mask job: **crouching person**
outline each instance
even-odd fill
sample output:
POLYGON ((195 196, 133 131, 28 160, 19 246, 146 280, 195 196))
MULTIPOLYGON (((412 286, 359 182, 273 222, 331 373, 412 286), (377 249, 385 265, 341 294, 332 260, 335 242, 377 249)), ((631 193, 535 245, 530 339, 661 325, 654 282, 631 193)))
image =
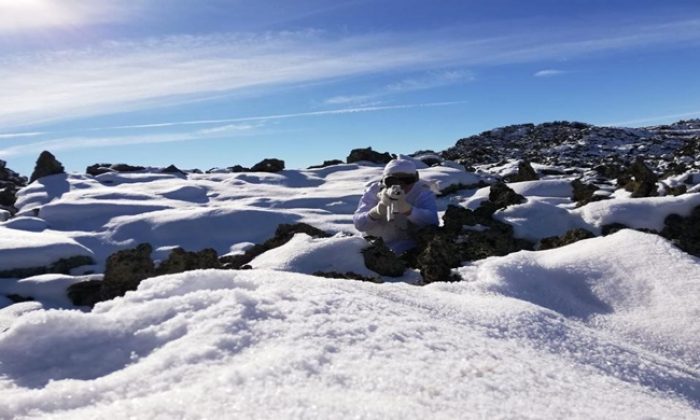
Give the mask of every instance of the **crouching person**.
POLYGON ((415 164, 410 160, 399 158, 390 161, 384 168, 382 180, 370 184, 365 191, 353 218, 355 227, 360 231, 370 236, 381 237, 390 249, 397 254, 401 254, 412 249, 416 246, 414 235, 419 228, 430 225, 439 225, 435 195, 427 182, 420 180, 415 164))

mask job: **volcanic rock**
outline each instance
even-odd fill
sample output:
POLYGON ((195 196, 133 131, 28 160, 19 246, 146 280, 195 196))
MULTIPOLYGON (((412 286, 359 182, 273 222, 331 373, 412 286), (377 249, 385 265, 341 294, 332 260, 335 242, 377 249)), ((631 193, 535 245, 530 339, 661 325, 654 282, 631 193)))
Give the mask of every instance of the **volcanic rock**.
POLYGON ((142 243, 135 248, 119 251, 111 255, 107 258, 104 276, 102 283, 100 300, 107 300, 123 295, 128 291, 136 289, 142 280, 151 277, 155 275, 155 269, 154 264, 151 258, 152 246, 146 243, 142 243))
POLYGON ((366 267, 375 272, 383 276, 396 277, 402 276, 406 268, 405 262, 398 257, 391 249, 389 249, 381 238, 368 238, 370 245, 366 248, 362 250, 362 253, 366 267))
POLYGON ((159 265, 156 270, 156 275, 178 273, 191 270, 202 269, 209 269, 220 268, 221 264, 218 259, 218 256, 215 250, 210 248, 204 249, 198 252, 189 252, 179 247, 172 250, 168 258, 159 265))
POLYGON ((626 172, 618 180, 618 184, 623 187, 628 191, 632 192, 631 196, 635 198, 640 197, 648 197, 658 195, 656 185, 658 178, 650 168, 644 163, 643 159, 638 157, 626 172))
POLYGON ((572 201, 576 202, 578 207, 580 207, 591 202, 599 201, 607 198, 601 195, 596 195, 595 192, 599 190, 595 185, 589 184, 582 182, 580 179, 576 179, 571 182, 572 190, 573 190, 572 197, 572 201))
POLYGON ((365 161, 381 164, 385 164, 392 160, 392 156, 388 153, 380 153, 375 151, 370 147, 366 148, 352 149, 346 160, 347 163, 353 163, 365 161))
POLYGON ((530 163, 526 160, 521 160, 518 165, 518 170, 517 174, 508 176, 503 179, 507 182, 518 182, 538 180, 539 177, 536 172, 532 167, 530 163))
POLYGON ((333 159, 335 160, 325 160, 322 164, 318 165, 309 166, 308 169, 318 169, 340 164, 341 164, 345 163, 341 160, 333 159))
POLYGON ((304 223, 297 223, 295 224, 280 224, 276 230, 275 235, 262 244, 257 244, 252 247, 242 254, 237 255, 225 256, 219 258, 222 268, 227 269, 241 269, 256 257, 269 250, 283 245, 293 238, 296 233, 304 233, 315 238, 322 238, 329 237, 329 234, 319 229, 304 223))
POLYGON ((337 272, 319 272, 321 271, 312 273, 313 276, 328 278, 341 279, 347 279, 363 281, 375 283, 379 283, 382 281, 377 278, 363 276, 353 272, 347 272, 343 273, 337 272))
POLYGON ((671 214, 664 220, 665 226, 660 234, 664 237, 670 240, 677 246, 684 251, 695 256, 700 257, 700 206, 696 206, 688 217, 684 217, 677 214, 671 214))
POLYGON ((250 170, 252 172, 263 172, 276 173, 281 171, 285 169, 285 162, 282 160, 272 158, 270 159, 265 159, 258 163, 253 166, 250 170))
POLYGON ((593 233, 587 230, 579 228, 568 230, 565 234, 559 236, 549 237, 540 239, 539 250, 543 250, 556 248, 571 244, 581 240, 596 237, 593 233))
POLYGON ((38 179, 46 176, 65 173, 63 165, 56 159, 54 155, 47 151, 43 151, 39 156, 36 162, 35 168, 30 178, 30 183, 38 179))
POLYGON ((495 205, 497 209, 502 209, 512 205, 521 204, 527 201, 526 198, 521 195, 516 193, 504 183, 498 182, 490 186, 489 201, 495 205))
POLYGON ((419 255, 417 261, 425 284, 440 281, 459 281, 460 278, 452 275, 451 268, 458 267, 461 262, 459 245, 453 241, 450 237, 442 235, 435 235, 419 255))

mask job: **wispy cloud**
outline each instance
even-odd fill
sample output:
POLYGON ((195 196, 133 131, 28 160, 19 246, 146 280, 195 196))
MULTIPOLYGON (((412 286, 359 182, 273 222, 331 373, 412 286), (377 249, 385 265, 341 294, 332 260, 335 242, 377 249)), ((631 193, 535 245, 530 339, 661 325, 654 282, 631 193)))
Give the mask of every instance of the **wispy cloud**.
POLYGON ((409 92, 426 90, 458 84, 473 81, 475 78, 472 72, 461 70, 451 70, 447 71, 432 71, 420 77, 407 78, 391 84, 382 87, 373 91, 359 94, 334 96, 325 100, 324 103, 331 105, 350 104, 365 104, 387 96, 409 92))
POLYGON ((679 119, 696 117, 700 117, 700 110, 696 111, 674 114, 652 116, 636 119, 624 121, 621 121, 599 124, 605 126, 615 126, 619 127, 632 126, 639 126, 654 123, 674 122, 679 119))
POLYGON ((124 19, 133 12, 142 0, 123 2, 117 2, 102 0, 0 0, 0 32, 14 32, 34 29, 85 25, 102 23, 124 19))
POLYGON ((40 136, 41 135, 46 133, 42 132, 20 132, 18 133, 0 133, 0 139, 6 139, 23 138, 40 136))
POLYGON ((565 71, 553 69, 544 69, 546 70, 541 70, 536 72, 533 76, 536 77, 551 77, 560 75, 566 73, 565 71))
MULTIPOLYGON (((653 26, 616 28, 608 33, 562 30, 554 35, 552 31, 529 34, 479 38, 444 32, 401 34, 378 34, 339 37, 316 31, 287 32, 244 35, 229 34, 202 36, 180 36, 131 42, 109 42, 86 49, 0 57, 0 91, 4 97, 0 104, 0 124, 6 127, 35 124, 50 121, 137 110, 254 89, 264 92, 271 87, 287 86, 392 71, 427 71, 438 68, 455 68, 537 61, 634 48, 645 48, 650 45, 700 40, 700 19, 653 26)), ((395 91, 425 88, 426 81, 397 83, 395 91)))
POLYGON ((95 148, 157 143, 194 141, 221 138, 223 136, 230 137, 256 135, 266 126, 266 122, 284 119, 360 113, 402 109, 430 107, 439 107, 459 104, 464 102, 440 102, 352 108, 288 114, 282 114, 211 120, 200 120, 169 122, 126 126, 94 128, 87 131, 95 131, 125 129, 167 128, 188 126, 224 124, 220 126, 205 128, 179 133, 127 135, 123 136, 96 136, 76 135, 56 138, 13 146, 0 149, 0 157, 5 158, 14 156, 35 155, 42 151, 48 149, 55 151, 90 148, 95 148))

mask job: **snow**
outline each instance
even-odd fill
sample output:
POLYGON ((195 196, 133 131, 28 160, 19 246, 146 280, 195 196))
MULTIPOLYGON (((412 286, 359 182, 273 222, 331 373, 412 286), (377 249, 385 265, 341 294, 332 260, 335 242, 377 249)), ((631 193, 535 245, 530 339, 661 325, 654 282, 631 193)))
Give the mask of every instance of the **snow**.
POLYGON ((93 257, 91 250, 59 232, 51 231, 40 232, 24 231, 10 228, 0 225, 0 271, 4 271, 22 268, 30 268, 47 266, 61 259, 76 256, 84 256, 93 257))
MULTIPOLYGON (((382 165, 341 164, 324 168, 262 173, 163 174, 151 172, 57 175, 40 179, 18 192, 19 216, 0 223, 0 270, 48 265, 60 258, 82 255, 94 257, 96 265, 79 269, 92 275, 53 274, 0 280, 0 418, 587 418, 699 418, 700 412, 700 262, 659 236, 627 229, 547 251, 525 251, 469 263, 455 270, 464 281, 418 287, 420 275, 415 269, 389 282, 364 266, 361 252, 367 243, 352 226, 352 214, 367 183, 381 178, 382 165), (64 290, 73 283, 100 279, 107 255, 145 241, 154 245, 154 259, 163 259, 176 245, 193 251, 211 247, 221 254, 241 252, 272 237, 279 223, 306 222, 333 235, 318 239, 302 234, 252 260, 250 270, 199 270, 147 279, 123 297, 97 304, 93 310, 72 307, 64 290), (383 284, 312 276, 317 271, 359 274, 384 280, 383 284), (31 296, 35 301, 12 304, 7 295, 31 296)), ((660 230, 668 214, 688 215, 700 202, 700 193, 635 199, 618 190, 606 200, 575 208, 569 178, 549 179, 508 184, 528 201, 496 212, 495 218, 513 225, 516 236, 534 241, 579 227, 599 234, 603 225, 618 222, 637 228, 660 230)), ((419 166, 420 177, 439 187, 493 182, 490 174, 468 172, 446 161, 440 166, 419 166)), ((475 208, 488 197, 489 187, 458 192, 437 201, 442 212, 450 203, 475 208)), ((495 170, 505 172, 514 169, 512 162, 495 170)))

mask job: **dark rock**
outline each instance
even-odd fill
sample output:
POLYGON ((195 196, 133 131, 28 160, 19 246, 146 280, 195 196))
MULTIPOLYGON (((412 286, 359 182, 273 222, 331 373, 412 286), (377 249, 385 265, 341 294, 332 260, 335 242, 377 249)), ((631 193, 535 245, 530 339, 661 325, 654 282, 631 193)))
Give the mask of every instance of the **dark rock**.
POLYGON ((36 162, 35 168, 30 178, 30 183, 38 179, 46 176, 65 173, 64 167, 54 156, 54 155, 47 151, 43 151, 39 156, 36 162))
POLYGON ((266 159, 254 165, 250 170, 252 172, 263 172, 276 173, 281 171, 285 169, 285 162, 282 160, 271 158, 273 159, 266 159))
POLYGON ((518 170, 517 174, 506 177, 505 180, 507 182, 518 182, 538 180, 539 178, 535 170, 534 170, 529 162, 525 160, 521 160, 518 165, 518 170))
POLYGON ((572 201, 576 202, 578 207, 582 206, 591 202, 599 201, 607 198, 601 195, 597 195, 593 194, 599 189, 595 185, 589 184, 583 182, 579 179, 576 179, 571 182, 573 192, 572 197, 572 201))
POLYGON ((469 209, 460 206, 448 205, 448 206, 443 216, 443 226, 445 231, 456 235, 462 231, 463 226, 473 226, 478 223, 477 219, 473 211, 469 209))
POLYGON ((425 284, 440 281, 459 281, 460 277, 452 275, 451 268, 457 267, 461 264, 459 246, 449 237, 441 235, 435 235, 418 257, 418 264, 425 284))
POLYGON ((156 270, 156 274, 170 274, 199 269, 213 269, 220 268, 221 264, 218 259, 218 255, 214 249, 209 248, 196 252, 189 252, 179 247, 172 250, 168 258, 160 264, 156 270))
POLYGON ((406 268, 405 262, 386 246, 381 238, 372 238, 368 247, 362 250, 365 264, 367 268, 383 276, 396 277, 402 276, 406 268))
POLYGON ((99 301, 103 300, 101 292, 102 286, 102 281, 98 280, 89 280, 73 284, 67 288, 67 294, 74 306, 87 306, 92 307, 99 301))
POLYGON ((73 256, 75 257, 63 258, 58 260, 48 266, 30 267, 0 271, 0 278, 24 278, 43 274, 52 273, 69 274, 72 269, 82 266, 95 264, 94 263, 93 259, 87 256, 73 256))
POLYGON ((665 221, 665 226, 660 235, 670 240, 677 246, 684 251, 695 256, 700 257, 700 206, 696 206, 689 216, 685 217, 675 214, 668 215, 665 221))
POLYGON ((630 228, 626 225, 619 223, 613 223, 611 224, 603 225, 601 228, 601 233, 604 237, 605 236, 615 233, 623 229, 627 229, 630 228))
POLYGON ((6 184, 0 187, 0 206, 5 208, 9 208, 13 207, 16 201, 16 196, 17 188, 14 184, 10 183, 6 183, 6 184))
POLYGON ((155 268, 151 256, 152 248, 150 244, 144 243, 137 246, 136 248, 119 251, 111 255, 107 258, 104 276, 102 283, 101 294, 101 300, 108 300, 119 296, 123 296, 127 291, 136 290, 140 282, 144 279, 151 277, 155 275, 155 268))
POLYGON ((99 163, 86 167, 86 173, 90 175, 95 176, 105 173, 110 172, 135 172, 140 171, 146 169, 142 166, 134 166, 123 163, 114 164, 106 163, 99 163))
POLYGON ((683 184, 681 184, 675 187, 670 187, 667 189, 667 193, 673 196, 677 196, 685 194, 688 190, 687 185, 683 184))
POLYGON ((455 241, 460 244, 460 260, 465 261, 470 261, 477 260, 493 256, 501 256, 522 250, 530 250, 534 249, 534 245, 528 241, 514 237, 512 226, 498 221, 492 220, 488 229, 484 230, 464 231, 457 237, 455 241))
POLYGON ((545 238, 541 239, 539 246, 539 250, 543 250, 556 248, 571 244, 581 240, 596 237, 593 233, 584 229, 577 228, 567 231, 564 235, 545 238))
POLYGON ((341 164, 345 163, 341 160, 334 159, 336 160, 326 160, 321 164, 319 165, 309 166, 308 169, 318 169, 340 164, 341 164))
POLYGON ((24 296, 16 294, 7 294, 6 297, 14 303, 19 303, 24 302, 33 301, 36 300, 32 297, 24 296))
POLYGON ((186 173, 178 168, 174 165, 171 164, 171 165, 161 170, 161 173, 167 173, 181 175, 186 175, 186 173))
POLYGON ((511 205, 521 204, 527 201, 522 195, 516 193, 504 183, 498 182, 499 183, 492 184, 490 188, 489 199, 499 210, 511 205))
POLYGON ((346 159, 346 163, 353 163, 365 161, 381 164, 385 164, 392 160, 392 156, 388 153, 380 153, 375 151, 370 147, 362 149, 362 148, 352 150, 346 159))
POLYGON ((240 165, 235 165, 233 166, 228 168, 231 172, 236 173, 249 172, 250 170, 250 168, 244 167, 240 165))
POLYGON ((240 269, 251 261, 256 257, 269 250, 283 245, 289 241, 296 233, 304 233, 315 238, 320 238, 329 237, 329 234, 308 224, 302 223, 294 224, 280 224, 276 230, 275 235, 262 244, 257 244, 252 247, 242 254, 230 256, 226 256, 219 258, 222 268, 229 269, 240 269))
POLYGON ((637 158, 624 175, 618 178, 618 184, 625 188, 628 191, 632 192, 632 198, 655 196, 658 195, 656 184, 659 178, 649 169, 641 158, 637 158))
POLYGON ((312 273, 313 276, 328 278, 357 280, 375 283, 380 283, 381 281, 379 278, 367 277, 351 272, 339 273, 341 272, 319 272, 321 271, 312 273))

